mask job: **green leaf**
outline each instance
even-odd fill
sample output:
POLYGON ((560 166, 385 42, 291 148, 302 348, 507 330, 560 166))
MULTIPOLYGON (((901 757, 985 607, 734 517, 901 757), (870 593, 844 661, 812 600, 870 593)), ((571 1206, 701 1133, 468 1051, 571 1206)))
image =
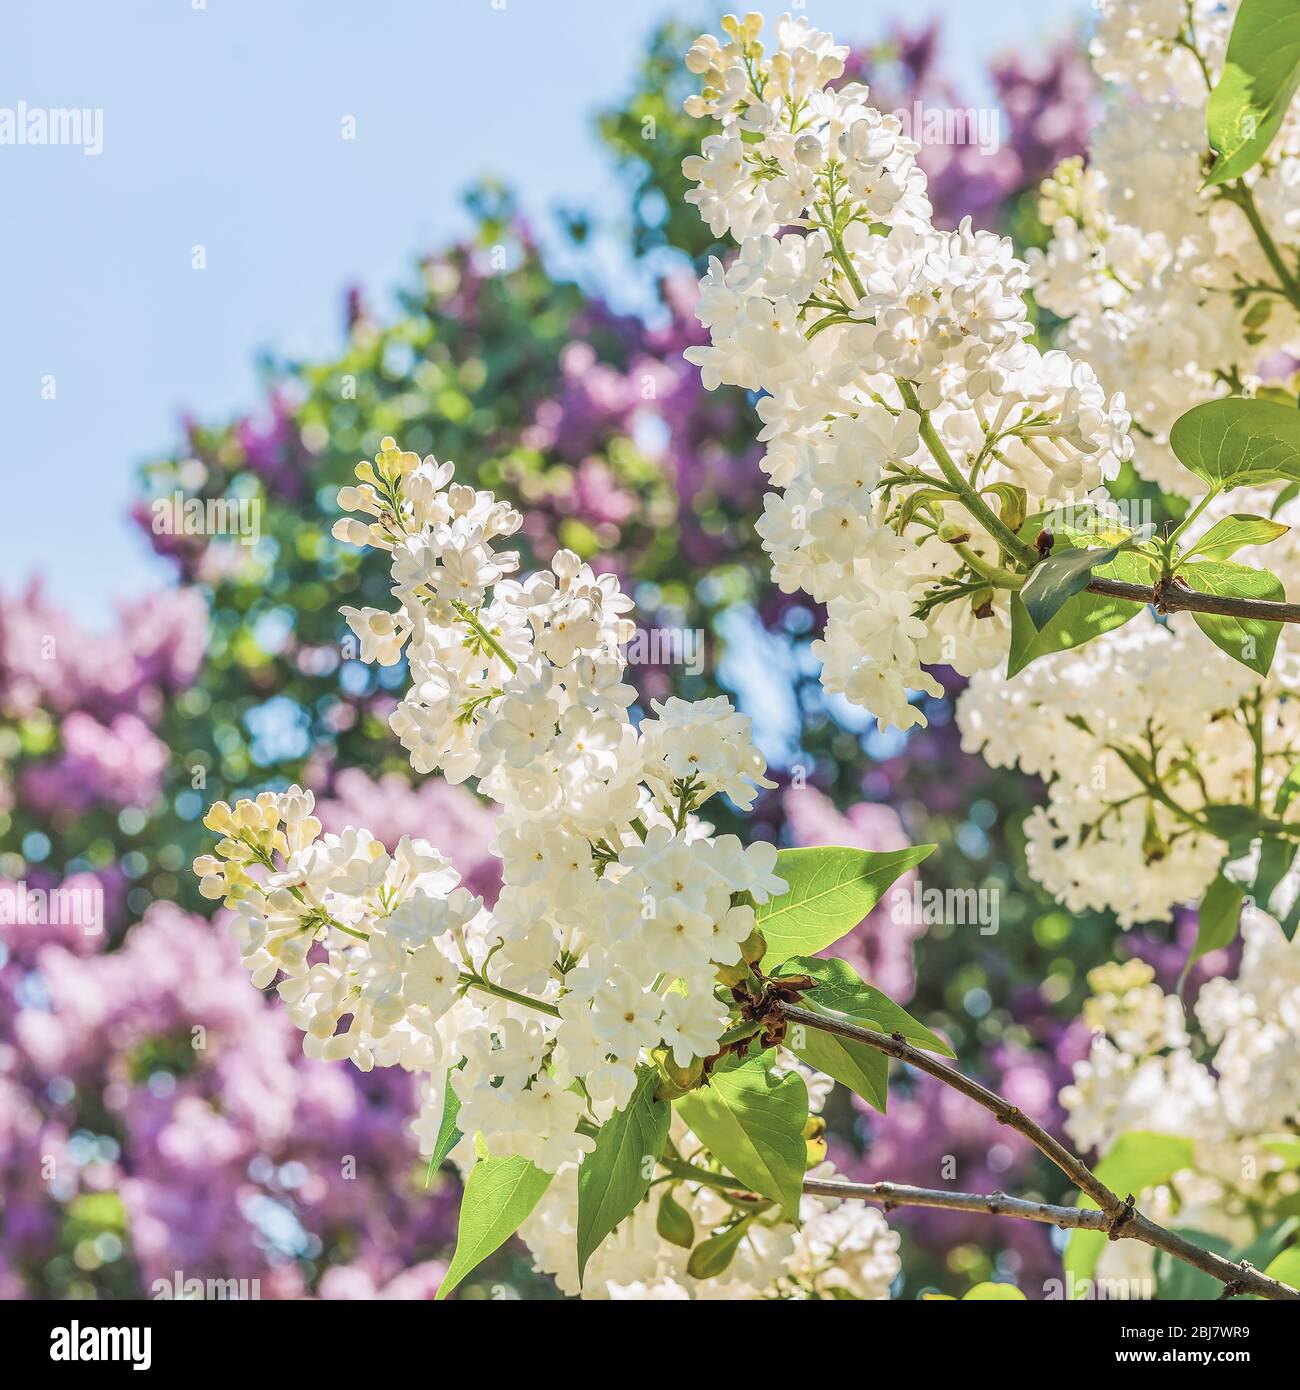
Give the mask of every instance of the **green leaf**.
POLYGON ((795 953, 812 953, 823 949, 860 925, 893 881, 928 857, 935 845, 921 845, 898 851, 878 852, 831 846, 780 850, 775 872, 789 884, 786 893, 756 908, 756 921, 768 943, 763 962, 766 969, 795 953))
POLYGON ((500 1159, 480 1155, 466 1182, 459 1215, 456 1250, 436 1297, 441 1301, 475 1268, 514 1234, 531 1213, 550 1184, 553 1176, 540 1170, 520 1155, 500 1159))
POLYGON ((693 1278, 702 1279, 712 1278, 722 1273, 732 1262, 740 1241, 744 1236, 750 1223, 750 1218, 745 1217, 724 1231, 701 1242, 692 1253, 687 1266, 688 1272, 693 1278))
POLYGON ((636 1086, 626 1107, 614 1113, 596 1133, 595 1148, 583 1158, 578 1175, 578 1203, 577 1236, 579 1280, 581 1284, 589 1258, 609 1234, 646 1196, 668 1133, 671 1115, 670 1105, 654 1097, 661 1077, 656 1067, 645 1066, 638 1069, 636 1086))
POLYGON ((1247 1245, 1234 1252, 1233 1258, 1237 1263, 1244 1259, 1255 1269, 1264 1269, 1291 1245, 1292 1238, 1300 1225, 1300 1218, 1291 1216, 1264 1229, 1247 1245))
POLYGON ((1295 936, 1300 923, 1300 893, 1298 893, 1285 915, 1279 919, 1279 924, 1287 941, 1291 941, 1295 936))
POLYGON ((1202 808, 1201 814, 1212 834, 1245 851, 1249 846, 1249 842, 1260 830, 1260 816, 1249 807, 1231 803, 1209 803, 1202 808))
POLYGON ((1260 1145, 1270 1152, 1282 1157, 1288 1169, 1300 1168, 1300 1135, 1280 1133, 1261 1136, 1260 1145))
POLYGON ((1213 951, 1230 945, 1237 933, 1238 922, 1245 891, 1242 885, 1233 882, 1219 873, 1204 894, 1198 914, 1198 935, 1184 970, 1184 975, 1198 959, 1213 951))
POLYGON ((1022 1290, 1012 1284, 985 1281, 974 1286, 963 1295, 961 1301, 1026 1301, 1026 1296, 1022 1290))
POLYGON ((1167 1181, 1180 1171, 1193 1165, 1195 1150, 1193 1141, 1185 1136, 1146 1131, 1131 1131, 1120 1135, 1094 1170, 1097 1178, 1118 1194, 1136 1193, 1167 1181))
MULTIPOLYGON (((1013 677, 1034 660, 1054 652, 1074 648, 1123 625, 1142 611, 1142 603, 1085 592, 1071 596, 1041 631, 1034 626, 1018 594, 1013 594, 1011 601, 1011 634, 1007 678, 1013 677)), ((1130 583, 1150 585, 1151 575, 1146 562, 1132 552, 1122 552, 1108 565, 1097 567, 1092 577, 1117 579, 1130 583)), ((1064 539, 1058 532, 1057 545, 1064 539)))
MULTIPOLYGON (((1166 1182, 1177 1172, 1193 1165, 1195 1144, 1189 1138, 1145 1131, 1131 1131, 1120 1136, 1094 1169, 1096 1177, 1118 1195, 1139 1194, 1144 1190, 1166 1182)), ((1075 1229, 1068 1241, 1063 1259, 1068 1286, 1072 1291, 1078 1281, 1091 1279, 1108 1238, 1105 1232, 1075 1229)), ((1096 1210, 1097 1204, 1084 1195, 1077 1205, 1096 1210)))
POLYGON ((1271 836, 1262 839, 1257 866, 1253 879, 1246 887, 1247 894, 1254 903, 1267 910, 1274 892, 1291 867, 1297 852, 1295 842, 1271 836))
MULTIPOLYGON (((802 997, 804 1005, 812 1011, 855 1023, 887 1034, 900 1033, 911 1043, 944 1056, 955 1056, 945 1043, 884 994, 862 981, 845 961, 796 956, 783 964, 775 976, 807 974, 819 983, 802 997)), ((863 1044, 797 1023, 787 1030, 786 1045, 803 1061, 854 1091, 883 1113, 887 1107, 888 1056, 863 1044)))
POLYGON ((1230 490, 1237 487, 1269 484, 1279 480, 1300 481, 1300 411, 1271 401, 1226 397, 1199 404, 1178 418, 1170 432, 1170 447, 1186 468, 1217 490, 1230 490))
POLYGON ((803 1132, 808 1116, 807 1090, 802 1077, 794 1071, 779 1078, 760 1056, 729 1072, 713 1074, 710 1083, 675 1102, 684 1121, 729 1173, 754 1191, 776 1202, 796 1226, 807 1151, 803 1132))
POLYGON ((1267 544, 1288 531, 1289 527, 1268 519, 1247 514, 1233 514, 1218 521, 1188 552, 1189 556, 1199 556, 1205 560, 1227 560, 1240 549, 1246 546, 1267 544))
MULTIPOLYGON (((1258 674, 1268 674, 1282 625, 1275 621, 1193 612, 1195 623, 1211 641, 1228 655, 1258 674)), ((1268 571, 1225 561, 1196 561, 1180 566, 1181 572, 1194 591, 1215 596, 1227 596, 1278 601, 1285 600, 1285 590, 1280 581, 1268 571)))
POLYGON ((1024 610, 1036 632, 1041 633, 1069 599, 1084 590, 1092 579, 1094 569, 1113 560, 1128 543, 1121 543, 1101 548, 1071 547, 1053 551, 1034 567, 1019 594, 1024 610))
POLYGON ((1027 494, 1024 488, 1008 482, 998 482, 983 488, 983 492, 995 494, 999 502, 999 518, 1012 532, 1018 532, 1026 521, 1027 507, 1027 494))
POLYGON ((1288 773, 1278 788, 1274 804, 1274 812, 1279 817, 1284 816, 1289 806, 1300 791, 1300 763, 1297 763, 1288 773))
POLYGON ((1300 81, 1300 11, 1293 0, 1242 0, 1231 31, 1224 67, 1207 105, 1207 137, 1217 156, 1205 182, 1215 186, 1239 177, 1260 161, 1275 138, 1300 81))
POLYGON ((463 1136, 455 1123, 460 1109, 460 1100, 451 1083, 455 1068, 451 1068, 447 1072, 444 1091, 444 1106, 434 1150, 430 1158, 426 1186, 438 1171, 450 1152, 463 1136))
POLYGON ((1292 1245, 1276 1256, 1263 1271, 1267 1276, 1289 1285, 1294 1288, 1300 1288, 1300 1245, 1292 1245))
POLYGON ((656 1229, 661 1238, 678 1247, 689 1250, 694 1242, 694 1225, 689 1212, 678 1203, 673 1196, 671 1189, 666 1189, 660 1201, 656 1222, 656 1229))
POLYGON ((1300 481, 1289 483, 1276 494, 1272 501, 1269 512, 1270 517, 1276 517, 1282 508, 1300 494, 1300 481))

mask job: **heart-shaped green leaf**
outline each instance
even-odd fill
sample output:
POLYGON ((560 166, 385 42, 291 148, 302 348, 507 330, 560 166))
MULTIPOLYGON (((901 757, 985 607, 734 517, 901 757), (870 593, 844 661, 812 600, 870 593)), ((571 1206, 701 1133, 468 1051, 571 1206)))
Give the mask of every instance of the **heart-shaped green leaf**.
POLYGON ((1263 485, 1281 480, 1300 481, 1300 411, 1272 401, 1226 397, 1199 404, 1178 418, 1170 432, 1170 447, 1185 467, 1216 490, 1263 485))
POLYGON ((936 846, 922 845, 896 851, 879 852, 836 846, 784 849, 779 852, 775 873, 789 884, 786 893, 756 908, 756 920, 768 944, 762 963, 766 969, 794 954, 811 954, 825 948, 861 924, 886 891, 903 874, 924 860, 936 846))

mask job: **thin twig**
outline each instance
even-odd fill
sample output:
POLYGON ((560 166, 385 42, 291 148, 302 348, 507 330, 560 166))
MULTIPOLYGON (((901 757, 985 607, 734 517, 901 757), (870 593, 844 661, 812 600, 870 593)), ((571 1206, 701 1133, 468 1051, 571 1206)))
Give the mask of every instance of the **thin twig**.
POLYGON ((1154 604, 1160 612, 1186 611, 1267 621, 1294 623, 1300 622, 1300 604, 1226 596, 1204 594, 1175 583, 1162 585, 1157 588, 1114 580, 1098 578, 1088 583, 1087 590, 1096 594, 1128 600, 1143 604, 1154 604))
MULTIPOLYGON (((1135 1210, 1132 1195, 1123 1201, 1093 1174, 1085 1163, 1015 1105, 929 1054, 909 1044, 901 1034, 887 1035, 862 1026, 846 1018, 818 1012, 776 999, 770 1004, 770 1014, 791 1024, 816 1028, 877 1050, 932 1076, 987 1108, 1002 1123, 1018 1132, 1057 1166, 1079 1190, 1094 1201, 1103 1220, 1094 1228, 1105 1230, 1110 1239, 1137 1239, 1207 1273, 1236 1292, 1256 1294, 1267 1299, 1300 1301, 1300 1292, 1257 1271, 1245 1262, 1235 1263, 1197 1245, 1183 1237, 1156 1224, 1135 1210)), ((1023 1212, 1008 1210, 1006 1214, 1024 1216, 1023 1212)))
POLYGON ((997 1193, 988 1195, 929 1189, 889 1182, 863 1183, 849 1181, 805 1179, 802 1191, 811 1195, 843 1199, 858 1199, 879 1204, 888 1210, 896 1206, 914 1206, 981 1213, 996 1216, 1010 1216, 1071 1229, 1108 1230, 1110 1219, 1102 1210, 1051 1204, 997 1193))

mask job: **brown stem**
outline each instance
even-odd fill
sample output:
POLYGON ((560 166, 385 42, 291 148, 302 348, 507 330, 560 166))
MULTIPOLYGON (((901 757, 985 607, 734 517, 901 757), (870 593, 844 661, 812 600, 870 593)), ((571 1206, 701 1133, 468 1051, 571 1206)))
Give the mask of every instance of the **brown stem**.
POLYGON ((1096 578, 1087 585, 1088 592, 1156 606, 1160 612, 1187 611, 1268 621, 1300 623, 1300 604, 1204 594, 1174 583, 1150 587, 1115 580, 1096 578))
POLYGON ((1009 1216, 1055 1225, 1061 1228, 1107 1231, 1110 1223, 1108 1216, 1101 1210, 1050 1204, 997 1193, 986 1195, 922 1188, 890 1182, 864 1183, 834 1180, 805 1179, 802 1191, 812 1195, 843 1199, 858 1199, 880 1204, 887 1210, 897 1206, 915 1206, 1009 1216))
MULTIPOLYGON (((865 1045, 929 1074, 989 1110, 1001 1122, 1022 1135, 1062 1171, 1078 1189, 1095 1202, 1103 1221, 1095 1229, 1105 1229, 1110 1239, 1137 1239, 1213 1276, 1234 1292, 1256 1294, 1267 1299, 1300 1301, 1300 1292, 1253 1269, 1247 1262, 1233 1263, 1154 1223, 1135 1209, 1131 1195, 1123 1201, 1093 1174, 1085 1163, 1021 1110, 992 1091, 929 1054, 909 1044, 901 1034, 887 1035, 842 1018, 774 999, 770 1011, 790 1024, 812 1027, 865 1045)), ((1024 1215, 1008 1210, 1007 1214, 1024 1215)))

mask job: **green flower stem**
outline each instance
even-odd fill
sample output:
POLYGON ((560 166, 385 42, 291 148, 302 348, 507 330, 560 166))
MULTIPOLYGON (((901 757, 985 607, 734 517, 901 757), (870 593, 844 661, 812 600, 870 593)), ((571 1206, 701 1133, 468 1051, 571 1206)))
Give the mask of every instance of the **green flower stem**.
POLYGON ((1017 591, 1023 586, 1024 576, 1014 574, 1007 570, 988 563, 966 545, 961 543, 953 543, 952 548, 962 559, 970 569, 994 587, 1017 591))
POLYGON ((477 975, 462 971, 459 977, 460 983, 468 988, 472 988, 509 1002, 558 1018, 561 1014, 556 1006, 547 1002, 535 999, 493 983, 477 975))
POLYGON ((829 203, 830 215, 828 219, 823 219, 823 228, 826 232, 831 246, 832 254, 840 266, 859 301, 866 296, 865 287, 844 244, 842 232, 835 228, 837 212, 833 181, 830 190, 829 203))
POLYGON ((920 435, 951 488, 958 496, 968 511, 1000 545, 1006 552, 1031 567, 1037 560, 1037 554, 1033 547, 1023 541, 1006 526, 962 474, 935 429, 928 411, 922 408, 914 386, 909 381, 899 378, 897 383, 906 406, 921 417, 920 435))
POLYGON ((487 630, 468 606, 459 600, 453 600, 453 607, 458 614, 475 632, 484 644, 495 653, 513 674, 517 672, 517 664, 505 651, 500 644, 487 630))
MULTIPOLYGON (((1164 806, 1179 819, 1201 834, 1223 839, 1207 822, 1177 802, 1159 782, 1148 777, 1140 764, 1129 750, 1113 745, 1109 745, 1153 800, 1164 806)), ((1300 825, 1295 825, 1272 819, 1260 819, 1254 831, 1261 835, 1289 839, 1300 839, 1300 825)), ((1262 779, 1262 767, 1258 775, 1262 779)))
POLYGON ((1239 207, 1246 218, 1266 258, 1278 278, 1282 291, 1294 307, 1300 312, 1300 283, 1289 269, 1260 214, 1251 189, 1241 178, 1224 188, 1222 196, 1239 207))
POLYGON ((1209 503, 1218 495, 1221 490, 1220 486, 1216 485, 1193 506, 1166 539, 1165 543, 1168 557, 1173 556, 1173 545, 1202 512, 1209 503))
POLYGON ((737 1179, 699 1166, 685 1161, 665 1156, 660 1159, 660 1165, 665 1168, 672 1177, 729 1192, 745 1192, 749 1190, 744 1183, 737 1179))
MULTIPOLYGON (((1029 567, 1037 561, 1037 554, 1033 548, 1022 541, 1002 522, 959 470, 935 429, 928 412, 922 409, 913 384, 898 378, 897 383, 907 407, 917 413, 921 420, 920 434, 947 481, 971 514, 996 539, 1005 551, 1029 567)), ((865 297, 865 289, 843 241, 842 234, 826 226, 832 253, 859 299, 865 297)))

